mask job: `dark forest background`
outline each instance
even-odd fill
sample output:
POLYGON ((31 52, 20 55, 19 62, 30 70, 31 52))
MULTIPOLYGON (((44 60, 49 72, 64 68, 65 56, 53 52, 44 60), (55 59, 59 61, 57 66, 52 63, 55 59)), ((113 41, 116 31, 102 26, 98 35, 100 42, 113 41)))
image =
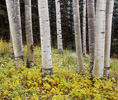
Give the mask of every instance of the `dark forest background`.
MULTIPOLYGON (((72 0, 61 0, 61 13, 62 27, 63 43, 64 49, 70 49, 75 50, 75 41, 73 25, 73 19, 72 4, 72 0)), ((0 0, 0 38, 2 38, 4 40, 8 41, 10 40, 9 27, 7 12, 6 7, 5 0, 0 0)), ((118 0, 115 0, 114 12, 112 30, 112 37, 111 52, 111 56, 114 57, 118 57, 118 0)), ((51 33, 52 47, 56 48, 57 47, 57 43, 56 26, 56 17, 55 4, 55 0, 48 0, 49 2, 49 11, 50 17, 51 33)), ((40 39, 39 24, 38 9, 37 0, 32 0, 32 14, 33 28, 34 44, 37 45, 37 44, 40 45, 40 39)), ((24 45, 26 43, 25 26, 24 4, 24 0, 20 0, 21 14, 22 25, 23 41, 24 45)), ((82 27, 82 15, 83 11, 82 9, 83 3, 82 1, 84 0, 80 0, 80 8, 81 24, 82 27)), ((88 32, 87 34, 87 44, 88 46, 88 32)), ((87 46, 87 51, 88 51, 88 47, 87 46)))

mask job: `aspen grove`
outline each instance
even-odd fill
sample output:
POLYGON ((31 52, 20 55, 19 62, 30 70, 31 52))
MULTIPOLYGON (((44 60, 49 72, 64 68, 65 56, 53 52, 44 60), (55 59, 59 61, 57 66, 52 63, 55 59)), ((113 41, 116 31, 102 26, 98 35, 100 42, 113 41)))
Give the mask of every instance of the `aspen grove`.
POLYGON ((1 0, 0 3, 0 100, 118 100, 118 27, 118 0, 1 0))

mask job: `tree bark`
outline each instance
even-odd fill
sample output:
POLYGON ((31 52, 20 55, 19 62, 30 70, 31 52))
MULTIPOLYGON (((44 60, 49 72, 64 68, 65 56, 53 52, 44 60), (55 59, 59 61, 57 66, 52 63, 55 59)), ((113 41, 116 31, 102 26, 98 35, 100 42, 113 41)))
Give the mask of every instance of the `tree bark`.
POLYGON ((105 56, 104 69, 104 74, 107 78, 109 76, 110 64, 110 55, 111 41, 111 36, 112 26, 112 22, 113 12, 114 0, 107 0, 106 11, 106 25, 105 38, 105 56))
POLYGON ((10 40, 11 52, 11 58, 14 58, 14 53, 13 46, 13 42, 11 34, 11 31, 10 33, 10 40))
POLYGON ((90 62, 90 71, 91 73, 94 67, 94 63, 95 59, 94 61, 95 57, 95 9, 94 5, 95 7, 94 0, 87 0, 87 6, 88 20, 88 29, 89 33, 88 31, 89 35, 89 48, 90 62))
POLYGON ((49 75, 53 74, 52 60, 51 53, 51 45, 50 30, 49 15, 48 4, 48 0, 38 0, 38 4, 39 8, 38 6, 39 14, 40 26, 40 30, 41 44, 42 61, 42 72, 45 74, 43 75, 49 74, 49 75))
POLYGON ((72 1, 73 5, 73 10, 74 24, 75 35, 76 49, 77 59, 78 73, 80 73, 84 72, 84 68, 83 59, 82 48, 81 37, 80 24, 80 17, 79 13, 80 15, 79 10, 79 4, 78 0, 74 0, 72 1))
POLYGON ((61 17, 60 4, 60 0, 55 0, 56 8, 56 18, 57 32, 57 39, 58 49, 59 53, 62 53, 63 55, 63 47, 62 38, 62 34, 61 21, 61 17))
POLYGON ((32 17, 31 4, 31 0, 25 0, 25 21, 26 33, 27 47, 27 67, 29 68, 34 65, 34 53, 33 42, 33 38, 32 25, 32 17))
POLYGON ((86 0, 83 0, 83 56, 86 57, 86 0))
POLYGON ((95 67, 93 69, 93 78, 94 76, 101 77, 103 76, 104 68, 104 53, 105 39, 105 16, 106 4, 106 0, 97 0, 96 9, 96 39, 95 46, 96 44, 95 51, 95 67))
POLYGON ((21 28, 20 13, 20 8, 19 1, 15 0, 6 0, 6 2, 8 14, 9 21, 11 34, 13 41, 13 46, 15 58, 16 66, 16 68, 20 68, 20 67, 23 62, 23 50, 22 39, 21 28))

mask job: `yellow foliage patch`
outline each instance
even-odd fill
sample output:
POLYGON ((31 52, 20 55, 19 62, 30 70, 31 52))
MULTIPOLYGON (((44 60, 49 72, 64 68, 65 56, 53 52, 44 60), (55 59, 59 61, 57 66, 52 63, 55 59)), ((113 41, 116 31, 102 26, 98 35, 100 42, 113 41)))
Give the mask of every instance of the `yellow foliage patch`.
MULTIPOLYGON (((56 50, 52 48, 52 54, 53 68, 54 74, 50 76, 48 75, 43 79, 42 80, 41 65, 41 58, 40 54, 41 54, 40 48, 36 46, 34 49, 35 62, 35 66, 29 69, 24 66, 26 65, 22 65, 20 69, 16 70, 14 60, 10 58, 10 52, 9 54, 8 52, 6 56, 0 58, 0 99, 6 100, 10 99, 17 100, 118 100, 118 83, 115 81, 111 79, 102 79, 95 78, 95 79, 91 81, 91 74, 89 74, 87 70, 85 74, 86 75, 78 75, 76 71, 77 70, 76 57, 70 55, 75 52, 65 50, 64 55, 65 56, 58 54, 56 50)), ((87 57, 85 60, 85 66, 88 71, 89 68, 89 60, 87 57)), ((25 56, 25 62, 26 60, 26 46, 24 46, 25 56)))

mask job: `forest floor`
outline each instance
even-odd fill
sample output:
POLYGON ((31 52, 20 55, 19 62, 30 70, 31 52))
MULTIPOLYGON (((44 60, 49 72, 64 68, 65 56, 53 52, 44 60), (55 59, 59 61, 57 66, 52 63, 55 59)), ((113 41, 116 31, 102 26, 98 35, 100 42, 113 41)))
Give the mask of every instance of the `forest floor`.
MULTIPOLYGON (((54 74, 50 76, 46 76, 45 80, 42 80, 41 65, 41 50, 39 46, 35 46, 34 49, 34 56, 35 66, 31 68, 26 68, 26 64, 22 65, 20 69, 16 70, 15 67, 15 63, 13 59, 11 59, 10 54, 9 44, 7 43, 0 42, 1 53, 0 58, 0 99, 3 100, 54 100, 118 100, 118 59, 113 58, 111 59, 110 74, 110 79, 104 78, 100 79, 96 78, 92 80, 91 79, 91 75, 89 72, 89 56, 88 56, 84 59, 84 63, 85 67, 86 70, 84 75, 81 75, 77 74, 77 68, 76 55, 75 51, 68 50, 64 50, 64 54, 62 57, 62 55, 58 53, 57 49, 52 49, 52 54, 53 70, 54 74), (5 52, 3 56, 2 52, 5 52)), ((24 46, 24 50, 25 64, 26 62, 26 46, 24 46)))

